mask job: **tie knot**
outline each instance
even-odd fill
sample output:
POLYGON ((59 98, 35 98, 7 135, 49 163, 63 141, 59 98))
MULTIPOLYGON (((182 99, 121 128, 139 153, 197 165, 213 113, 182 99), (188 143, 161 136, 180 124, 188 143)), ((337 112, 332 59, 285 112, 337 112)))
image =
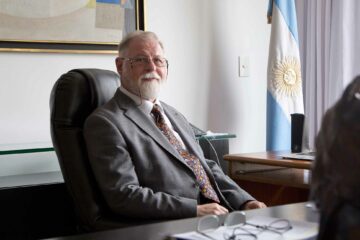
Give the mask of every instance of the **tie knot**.
POLYGON ((160 114, 161 113, 161 109, 159 105, 158 104, 154 104, 151 112, 154 114, 155 113, 156 114, 160 114))
POLYGON ((158 104, 154 104, 154 105, 151 112, 152 113, 154 117, 156 122, 159 123, 157 122, 162 122, 163 120, 163 118, 161 114, 161 109, 159 105, 158 104))

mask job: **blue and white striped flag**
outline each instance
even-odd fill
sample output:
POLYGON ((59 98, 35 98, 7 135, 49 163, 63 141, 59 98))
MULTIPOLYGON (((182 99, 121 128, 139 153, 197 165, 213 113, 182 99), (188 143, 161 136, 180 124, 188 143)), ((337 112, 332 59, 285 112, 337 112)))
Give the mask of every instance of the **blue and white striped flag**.
POLYGON ((295 113, 304 113, 300 59, 299 52, 299 45, 295 4, 293 0, 270 0, 269 5, 268 18, 270 15, 271 23, 271 33, 268 64, 268 71, 267 75, 268 79, 267 96, 267 150, 291 150, 291 118, 290 114, 295 113))

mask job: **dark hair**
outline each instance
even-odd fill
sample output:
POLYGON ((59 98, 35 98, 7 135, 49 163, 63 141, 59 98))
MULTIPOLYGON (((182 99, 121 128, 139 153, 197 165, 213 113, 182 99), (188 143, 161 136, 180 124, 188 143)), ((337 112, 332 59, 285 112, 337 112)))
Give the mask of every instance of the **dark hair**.
POLYGON ((360 76, 358 76, 348 85, 340 99, 334 106, 327 111, 322 121, 321 129, 316 139, 316 159, 313 166, 311 186, 311 197, 318 205, 323 212, 328 213, 333 210, 331 208, 338 202, 346 202, 356 207, 360 207, 360 76))

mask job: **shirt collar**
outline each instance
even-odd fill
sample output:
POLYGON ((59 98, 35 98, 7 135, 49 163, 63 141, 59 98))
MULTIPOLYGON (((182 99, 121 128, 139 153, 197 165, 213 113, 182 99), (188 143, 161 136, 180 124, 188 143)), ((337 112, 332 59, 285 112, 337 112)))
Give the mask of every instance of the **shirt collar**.
POLYGON ((160 103, 159 99, 156 99, 154 103, 148 100, 142 99, 138 96, 132 93, 126 89, 122 86, 120 86, 120 91, 126 95, 130 98, 135 102, 139 109, 147 115, 150 115, 151 112, 154 104, 156 104, 160 106, 161 112, 163 112, 163 109, 160 103))

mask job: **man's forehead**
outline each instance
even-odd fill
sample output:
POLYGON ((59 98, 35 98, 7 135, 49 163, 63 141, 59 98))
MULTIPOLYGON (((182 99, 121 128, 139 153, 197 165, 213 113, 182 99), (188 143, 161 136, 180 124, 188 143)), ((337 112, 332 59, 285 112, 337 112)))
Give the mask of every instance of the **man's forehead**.
POLYGON ((160 45, 158 41, 156 39, 148 38, 138 38, 132 40, 134 41, 130 42, 128 50, 129 50, 129 53, 134 53, 146 51, 156 51, 157 54, 163 54, 163 50, 160 45))

